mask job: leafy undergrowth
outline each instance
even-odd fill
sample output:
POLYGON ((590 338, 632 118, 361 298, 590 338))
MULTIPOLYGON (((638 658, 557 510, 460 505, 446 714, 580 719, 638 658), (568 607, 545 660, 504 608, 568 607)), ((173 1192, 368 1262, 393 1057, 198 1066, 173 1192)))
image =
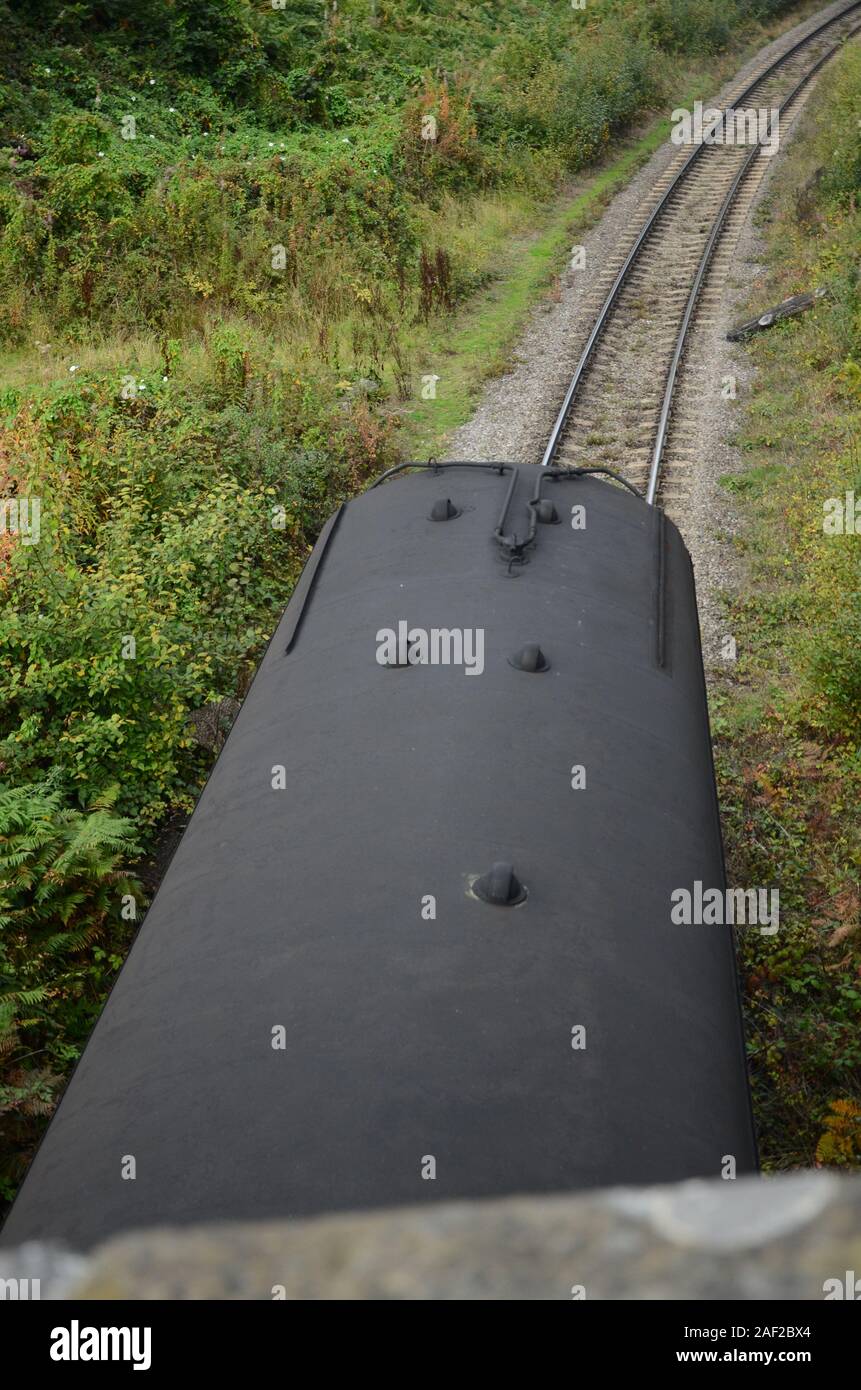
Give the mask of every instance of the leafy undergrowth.
POLYGON ((780 892, 780 932, 773 939, 744 934, 742 968, 755 1110, 764 1166, 861 1165, 861 519, 861 290, 858 272, 861 217, 857 203, 861 182, 861 55, 856 44, 822 78, 764 212, 768 268, 750 298, 751 313, 814 286, 827 285, 831 296, 810 312, 754 337, 749 348, 757 371, 737 439, 749 461, 743 472, 723 480, 738 498, 746 523, 739 545, 748 576, 728 615, 738 651, 737 669, 713 693, 714 728, 729 872, 735 883, 775 886, 780 892), (856 498, 859 511, 851 529, 847 517, 856 498))
POLYGON ((736 45, 747 24, 790 8, 786 0, 596 0, 579 10, 555 0, 500 0, 466 5, 453 0, 287 0, 277 7, 240 0, 97 0, 46 0, 36 17, 28 0, 0 2, 0 54, 5 72, 0 119, 0 265, 4 334, 9 343, 52 342, 58 332, 87 344, 107 331, 202 332, 215 311, 277 326, 336 366, 354 356, 398 376, 397 329, 405 314, 461 299, 477 286, 467 237, 455 248, 424 214, 450 198, 489 189, 543 192, 564 174, 593 162, 614 135, 645 110, 676 95, 676 71, 686 54, 702 58, 736 45), (445 281, 428 286, 421 260, 444 251, 445 281))
POLYGON ((131 823, 113 814, 116 788, 108 789, 99 802, 83 811, 66 807, 60 787, 46 783, 0 791, 0 872, 4 886, 0 895, 0 968, 6 985, 0 1007, 0 1116, 6 1141, 0 1165, 0 1198, 12 1194, 21 1176, 35 1126, 52 1112, 60 1080, 79 1054, 102 1006, 105 971, 117 971, 130 940, 140 895, 139 886, 118 865, 136 851, 131 823))

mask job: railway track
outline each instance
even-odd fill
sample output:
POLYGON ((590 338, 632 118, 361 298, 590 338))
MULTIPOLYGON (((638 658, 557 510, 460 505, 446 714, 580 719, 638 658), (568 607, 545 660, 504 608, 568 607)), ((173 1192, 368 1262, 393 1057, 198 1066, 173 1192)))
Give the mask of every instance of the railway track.
MULTIPOLYGON (((609 261, 587 306, 590 329, 542 459, 544 467, 610 467, 647 497, 672 513, 683 503, 696 459, 696 413, 703 386, 696 378, 695 332, 712 325, 739 236, 770 161, 761 144, 701 143, 681 147, 643 207, 644 219, 609 261)), ((777 108, 779 136, 785 136, 808 96, 810 80, 847 39, 861 31, 861 0, 824 19, 814 17, 802 37, 794 39, 728 94, 717 129, 725 131, 728 111, 777 108)))

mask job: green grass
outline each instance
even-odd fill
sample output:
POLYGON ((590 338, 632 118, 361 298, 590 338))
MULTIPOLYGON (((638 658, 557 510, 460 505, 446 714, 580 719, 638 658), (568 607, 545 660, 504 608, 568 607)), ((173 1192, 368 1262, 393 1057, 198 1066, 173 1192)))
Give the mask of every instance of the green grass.
POLYGON ((776 885, 780 889, 781 930, 771 943, 744 935, 741 952, 754 1105, 765 1168, 861 1164, 861 749, 861 535, 830 536, 823 531, 823 503, 852 489, 861 498, 861 300, 855 267, 861 231, 857 194, 861 149, 861 49, 856 42, 824 74, 806 112, 802 129, 784 160, 762 220, 769 264, 749 300, 750 313, 815 285, 829 284, 831 297, 806 314, 755 337, 747 349, 758 369, 749 398, 739 402, 738 441, 746 461, 743 470, 724 479, 746 522, 735 543, 746 576, 726 615, 740 655, 734 672, 715 678, 711 705, 729 875, 736 884, 776 885), (805 214, 797 193, 816 175, 814 213, 805 214))

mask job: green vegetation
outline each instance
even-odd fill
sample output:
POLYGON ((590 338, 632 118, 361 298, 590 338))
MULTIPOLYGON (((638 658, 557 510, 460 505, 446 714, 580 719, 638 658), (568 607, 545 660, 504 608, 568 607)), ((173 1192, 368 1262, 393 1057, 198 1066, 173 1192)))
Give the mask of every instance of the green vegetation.
POLYGON ((748 521, 740 547, 749 574, 729 613, 738 648, 738 669, 713 700, 716 752, 730 871, 736 883, 773 885, 780 889, 781 930, 774 940, 745 936, 743 960, 754 1101, 766 1165, 861 1164, 861 567, 861 506, 856 531, 831 534, 823 526, 849 491, 861 504, 861 294, 857 256, 861 235, 861 124, 861 53, 856 45, 825 72, 767 207, 768 274, 750 301, 751 312, 813 286, 828 285, 831 297, 811 312, 760 335, 750 343, 757 374, 739 436, 750 465, 728 480, 748 521))
POLYGON ((103 1002, 105 969, 116 970, 130 935, 107 925, 120 901, 122 922, 134 922, 140 890, 116 865, 136 851, 131 823, 112 814, 113 788, 86 812, 65 807, 55 778, 43 783, 0 792, 0 974, 4 984, 0 1007, 0 1057, 4 1067, 0 1084, 0 1120, 9 1139, 0 1166, 0 1197, 11 1197, 21 1176, 34 1122, 50 1113, 62 1075, 76 1059, 103 1002))
POLYGON ((0 410, 0 791, 6 878, 23 853, 26 872, 0 888, 0 1122, 10 1191, 112 979, 131 930, 121 911, 123 863, 157 845, 160 825, 192 806, 210 759, 195 737, 192 715, 204 705, 242 694, 325 515, 406 447, 429 449, 464 414, 481 375, 500 367, 527 305, 550 278, 571 233, 659 136, 655 128, 575 201, 563 199, 566 181, 604 155, 616 135, 680 100, 679 75, 711 74, 790 5, 784 0, 594 0, 581 11, 560 0, 142 0, 0 0, 0 345, 5 355, 0 410), (421 379, 443 360, 446 376, 435 403, 421 400, 421 379), (40 501, 38 542, 19 519, 25 498, 40 501), (49 923, 27 905, 56 903, 49 923))
POLYGON ((47 0, 34 33, 27 5, 0 4, 6 103, 0 138, 7 144, 0 166, 0 273, 7 341, 20 344, 62 335, 96 344, 112 331, 186 337, 225 315, 236 315, 334 368, 404 376, 398 357, 398 322, 425 307, 449 308, 474 290, 481 278, 463 245, 447 267, 445 297, 422 304, 421 255, 449 249, 434 215, 449 198, 494 188, 543 192, 564 174, 590 163, 634 117, 669 94, 679 55, 715 53, 750 19, 788 8, 778 0, 747 4, 731 0, 660 0, 647 6, 622 0, 592 0, 582 12, 552 0, 459 4, 452 0, 297 0, 286 0, 283 10, 242 0, 64 4, 47 0))

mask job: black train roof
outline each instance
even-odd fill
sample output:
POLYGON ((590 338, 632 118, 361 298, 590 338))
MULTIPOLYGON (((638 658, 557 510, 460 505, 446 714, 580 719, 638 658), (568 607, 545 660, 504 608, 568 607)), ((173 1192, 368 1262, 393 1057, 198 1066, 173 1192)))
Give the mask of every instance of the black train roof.
POLYGON ((745 1171, 756 1163, 730 928, 671 924, 672 890, 725 884, 693 581, 688 555, 674 526, 628 493, 592 478, 542 480, 562 524, 537 524, 524 566, 509 562, 527 532, 537 468, 461 468, 407 474, 358 497, 329 523, 304 573, 5 1227, 4 1243, 44 1235, 83 1248, 119 1229, 165 1223, 305 1215, 329 1210, 717 1175, 727 1154, 745 1171), (483 630, 483 667, 378 664, 379 633, 404 621, 411 629, 483 630), (499 861, 510 862, 528 895, 518 907, 480 901, 473 884, 499 861), (519 669, 508 659, 537 644, 550 666, 542 672, 519 669), (493 537, 510 486, 507 552, 493 537), (450 497, 459 515, 433 521, 434 504, 450 497), (572 506, 585 507, 585 529, 572 528, 572 506), (585 768, 586 787, 572 788, 573 766, 585 768), (272 787, 276 766, 284 765, 286 789, 272 787), (121 1176, 127 1155, 135 1158, 135 1179, 121 1176))

